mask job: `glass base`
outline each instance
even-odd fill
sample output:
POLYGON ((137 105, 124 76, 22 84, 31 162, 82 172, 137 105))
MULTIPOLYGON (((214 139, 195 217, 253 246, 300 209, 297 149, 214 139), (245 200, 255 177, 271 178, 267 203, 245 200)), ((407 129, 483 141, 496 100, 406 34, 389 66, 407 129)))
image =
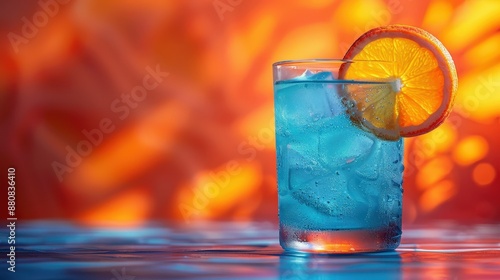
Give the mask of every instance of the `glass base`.
POLYGON ((310 253, 343 254, 348 254, 368 252, 376 252, 393 250, 397 248, 400 242, 401 230, 399 226, 391 226, 383 228, 371 229, 353 229, 331 230, 310 230, 296 229, 280 224, 280 244, 283 249, 288 250, 310 253))

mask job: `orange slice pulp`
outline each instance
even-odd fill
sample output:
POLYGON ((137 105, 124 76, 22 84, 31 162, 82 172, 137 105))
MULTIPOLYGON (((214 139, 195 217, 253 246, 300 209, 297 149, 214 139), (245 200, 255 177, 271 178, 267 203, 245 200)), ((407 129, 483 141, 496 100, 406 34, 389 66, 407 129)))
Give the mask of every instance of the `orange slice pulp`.
POLYGON ((343 59, 355 62, 349 63, 344 63, 339 72, 339 78, 348 80, 387 81, 393 83, 389 90, 347 90, 342 93, 346 100, 352 104, 351 117, 354 121, 362 125, 381 138, 393 140, 403 137, 415 136, 429 132, 441 124, 448 116, 452 108, 457 87, 457 74, 452 58, 441 42, 424 30, 415 27, 400 25, 392 25, 373 29, 367 32, 357 39, 347 52, 343 59), (354 61, 363 61, 361 64, 354 61))

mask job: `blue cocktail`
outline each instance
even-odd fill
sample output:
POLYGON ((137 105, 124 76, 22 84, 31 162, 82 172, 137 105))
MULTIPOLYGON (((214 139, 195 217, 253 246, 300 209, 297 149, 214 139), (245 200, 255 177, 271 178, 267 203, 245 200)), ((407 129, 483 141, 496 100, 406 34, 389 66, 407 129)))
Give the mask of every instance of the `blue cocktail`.
POLYGON ((391 84, 382 82, 343 80, 338 79, 338 69, 344 63, 354 63, 350 62, 327 60, 282 62, 274 64, 274 85, 276 130, 276 138, 280 231, 280 242, 283 249, 311 252, 346 253, 379 251, 395 249, 399 245, 401 232, 403 151, 403 143, 401 139, 393 141, 382 140, 351 121, 348 102, 341 97, 347 91, 376 91, 391 90, 391 84))

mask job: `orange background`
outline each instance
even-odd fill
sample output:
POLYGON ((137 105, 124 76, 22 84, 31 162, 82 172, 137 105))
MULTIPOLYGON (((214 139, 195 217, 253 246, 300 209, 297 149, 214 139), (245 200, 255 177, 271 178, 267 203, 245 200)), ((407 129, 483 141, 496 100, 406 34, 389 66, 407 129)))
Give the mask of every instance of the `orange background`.
MULTIPOLYGON (((19 219, 66 219, 88 224, 112 223, 129 225, 151 220, 190 222, 209 220, 262 220, 277 221, 277 205, 273 119, 272 62, 285 59, 316 58, 340 58, 357 37, 373 27, 395 23, 414 25, 429 31, 442 41, 454 57, 459 77, 459 91, 454 112, 446 123, 428 135, 405 140, 404 224, 440 219, 482 223, 500 221, 500 52, 500 2, 483 0, 458 1, 374 0, 329 1, 311 0, 279 2, 239 0, 181 1, 146 0, 140 1, 47 1, 53 4, 45 9, 36 1, 2 1, 0 9, 0 61, 1 169, 5 175, 8 167, 16 167, 16 214, 19 219), (82 131, 96 131, 104 119, 114 127, 73 167, 68 166, 60 181, 54 170, 54 162, 65 164, 69 149, 76 149, 86 138, 82 131), (167 76, 139 102, 129 106, 129 113, 121 115, 111 108, 114 101, 123 106, 122 95, 130 95, 148 74, 147 67, 167 72, 167 76), (35 25, 35 31, 26 29, 24 18, 35 25)), ((2 194, 6 202, 6 190, 2 194)))

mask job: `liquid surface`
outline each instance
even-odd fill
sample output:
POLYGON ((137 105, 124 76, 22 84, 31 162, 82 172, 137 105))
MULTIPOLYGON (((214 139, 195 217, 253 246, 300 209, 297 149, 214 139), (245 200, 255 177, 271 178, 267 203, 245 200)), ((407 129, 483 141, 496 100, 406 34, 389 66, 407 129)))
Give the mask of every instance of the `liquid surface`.
MULTIPOLYGON (((276 142, 278 173, 279 211, 281 227, 289 232, 312 231, 321 231, 323 238, 310 238, 306 241, 293 234, 281 235, 282 246, 289 249, 321 247, 325 246, 335 248, 335 244, 323 244, 328 231, 377 232, 388 240, 379 240, 379 245, 374 244, 372 250, 394 249, 398 244, 401 231, 402 183, 402 158, 403 148, 402 141, 383 141, 352 123, 337 93, 342 90, 373 90, 374 87, 389 86, 383 83, 373 85, 349 81, 348 84, 329 79, 326 72, 308 76, 305 80, 295 80, 276 83, 275 89, 276 142), (292 248, 290 244, 303 244, 292 248)), ((369 240, 360 240, 367 234, 361 233, 358 242, 352 242, 354 251, 370 251, 365 245, 369 240)), ((332 233, 326 240, 342 244, 347 243, 336 233, 332 233), (336 240, 333 236, 339 236, 336 240)))

